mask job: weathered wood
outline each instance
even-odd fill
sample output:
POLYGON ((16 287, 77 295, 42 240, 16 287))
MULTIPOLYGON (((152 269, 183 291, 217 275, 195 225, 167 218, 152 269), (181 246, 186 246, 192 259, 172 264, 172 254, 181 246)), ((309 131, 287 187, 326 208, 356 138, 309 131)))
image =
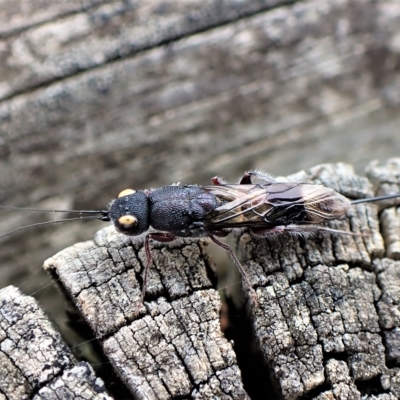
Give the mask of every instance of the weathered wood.
MULTIPOLYGON (((399 365, 400 361, 397 345, 400 322, 400 263, 384 257, 386 245, 380 235, 377 204, 354 205, 345 220, 330 222, 329 227, 355 232, 361 236, 329 234, 320 234, 315 237, 299 238, 285 236, 269 239, 256 239, 245 233, 240 238, 238 247, 252 282, 257 289, 258 305, 250 307, 255 334, 261 350, 269 364, 285 399, 296 399, 311 392, 319 399, 330 399, 359 398, 366 394, 378 394, 393 399, 400 397, 399 385, 400 375, 399 365)), ((313 180, 335 188, 343 194, 352 198, 371 197, 373 187, 367 179, 356 176, 351 167, 342 164, 321 166, 310 170, 309 174, 302 174, 304 179, 313 175, 313 180)), ((395 159, 382 166, 377 165, 369 167, 369 175, 378 177, 374 183, 385 182, 382 186, 374 188, 379 193, 388 193, 389 189, 384 186, 390 183, 390 193, 400 192, 400 159, 395 159)), ((387 223, 387 216, 382 216, 382 224, 387 223)), ((392 223, 384 229, 393 228, 392 223)))
POLYGON ((36 400, 75 399, 89 398, 99 400, 113 399, 107 394, 102 380, 96 377, 91 366, 85 362, 77 363, 74 356, 33 298, 21 294, 17 288, 11 286, 0 290, 0 397, 6 399, 14 399, 18 400, 32 398, 36 400))
MULTIPOLYGON (((360 166, 375 157, 388 157, 400 147, 391 127, 398 119, 398 22, 400 7, 396 2, 365 0, 310 1, 289 2, 267 1, 230 2, 89 2, 37 2, 16 14, 15 2, 5 2, 2 15, 3 43, 0 90, 6 98, 0 103, 0 188, 0 203, 26 206, 31 204, 56 207, 101 208, 125 186, 146 187, 179 181, 206 184, 211 176, 221 174, 232 180, 247 168, 257 167, 284 174, 328 160, 348 160, 360 166)), ((17 274, 30 263, 38 265, 51 254, 71 243, 92 236, 86 225, 64 226, 42 237, 36 229, 0 248, 4 262, 11 258, 14 268, 4 272, 4 279, 17 274)), ((29 222, 28 215, 13 219, 7 213, 0 221, 1 233, 29 222)))
MULTIPOLYGON (((221 2, 109 1, 23 2, 4 0, 0 12, 0 49, 2 60, 0 67, 0 204, 62 208, 102 208, 121 188, 156 186, 176 181, 205 184, 217 173, 233 181, 246 168, 262 168, 274 173, 285 174, 323 162, 340 160, 349 161, 359 169, 374 157, 384 159, 400 153, 399 118, 399 4, 390 0, 272 1, 221 2)), ((61 225, 45 235, 35 229, 0 244, 1 284, 20 283, 22 271, 35 270, 50 255, 72 243, 90 238, 96 225, 61 225)), ((386 257, 397 258, 400 253, 398 211, 391 207, 380 214, 386 257)), ((314 257, 324 259, 340 251, 342 259, 359 261, 347 239, 340 239, 333 250, 328 240, 314 257)), ((33 221, 25 213, 12 216, 7 212, 0 219, 1 233, 33 221)), ((365 266, 369 268, 369 251, 381 251, 381 246, 367 241, 359 246, 365 266)), ((43 287, 42 277, 25 281, 26 294, 43 287)), ((290 277, 301 276, 302 263, 284 266, 290 277)), ((385 318, 390 320, 396 306, 388 295, 385 318)), ((394 327, 383 336, 394 344, 394 327)), ((41 220, 55 217, 47 214, 41 220)), ((50 307, 56 302, 50 297, 50 307)))
POLYGON ((148 294, 152 301, 146 302, 138 316, 136 312, 141 291, 138 279, 146 262, 143 246, 143 237, 132 238, 116 233, 112 226, 98 232, 94 241, 78 244, 59 253, 45 262, 45 267, 66 289, 101 343, 104 352, 137 399, 162 399, 184 397, 204 399, 209 398, 245 399, 247 396, 242 386, 240 375, 232 345, 224 338, 219 325, 220 301, 218 293, 213 289, 208 274, 212 273, 212 267, 205 251, 206 241, 177 240, 169 245, 153 245, 153 255, 155 266, 151 269, 148 287, 148 294))
POLYGON ((102 380, 95 376, 93 369, 87 362, 80 362, 70 369, 64 371, 62 375, 50 382, 45 386, 41 388, 33 398, 33 400, 48 400, 71 399, 81 399, 106 400, 112 400, 112 398, 107 394, 102 380))
MULTIPOLYGON (((393 194, 400 191, 400 172, 400 158, 394 158, 381 165, 376 161, 371 163, 367 168, 367 176, 378 190, 377 195, 393 194)), ((398 260, 400 259, 400 216, 398 208, 391 207, 383 210, 380 215, 381 231, 385 241, 386 252, 386 256, 393 259, 398 260)), ((380 202, 380 206, 383 207, 390 205, 389 201, 384 202, 380 202)))
MULTIPOLYGON (((367 394, 375 394, 380 398, 394 399, 399 396, 400 358, 398 350, 400 322, 400 263, 385 256, 386 244, 380 233, 377 203, 352 206, 346 218, 330 222, 331 228, 354 232, 357 236, 322 233, 306 238, 283 235, 272 238, 255 238, 244 232, 238 238, 238 249, 250 279, 257 292, 257 304, 247 299, 256 340, 277 385, 275 396, 285 399, 311 398, 326 399, 358 398, 367 394)), ((205 252, 206 241, 180 239, 168 244, 154 244, 152 249, 155 265, 151 271, 146 302, 139 315, 135 313, 141 289, 141 274, 146 261, 143 246, 143 237, 131 238, 118 234, 110 227, 98 232, 94 241, 78 244, 59 253, 45 262, 45 267, 66 289, 99 340, 105 353, 123 380, 137 398, 213 397, 246 398, 233 349, 222 335, 219 325, 220 300, 210 280, 213 269, 205 252)), ((377 176, 379 169, 381 182, 392 183, 389 189, 374 179, 374 185, 367 178, 357 176, 351 166, 344 164, 316 166, 307 173, 303 171, 286 179, 318 182, 335 189, 352 199, 370 197, 376 192, 388 194, 400 189, 400 162, 398 158, 383 165, 369 166, 369 176, 377 176)), ((394 200, 387 210, 400 200, 394 200)))
POLYGON ((17 2, 3 1, 0 17, 0 37, 5 38, 3 57, 5 61, 0 67, 0 76, 7 72, 7 78, 1 86, 0 99, 10 98, 41 86, 117 60, 180 38, 236 20, 287 3, 283 0, 261 0, 234 3, 227 1, 194 1, 187 3, 178 3, 174 1, 118 1, 113 0, 79 1, 70 1, 60 4, 50 0, 34 3, 25 8, 17 2), (19 8, 17 17, 14 11, 19 8), (22 35, 15 34, 23 31, 22 35))

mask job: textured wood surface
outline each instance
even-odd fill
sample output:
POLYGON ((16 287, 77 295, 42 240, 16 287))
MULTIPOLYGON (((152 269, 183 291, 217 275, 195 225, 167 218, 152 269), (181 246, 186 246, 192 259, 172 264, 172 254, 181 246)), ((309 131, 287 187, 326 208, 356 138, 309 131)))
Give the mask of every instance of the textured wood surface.
POLYGON ((66 289, 101 343, 104 352, 118 372, 122 379, 136 397, 142 399, 161 399, 182 397, 199 398, 247 398, 241 382, 240 374, 232 346, 224 337, 219 323, 221 303, 218 293, 214 290, 208 274, 212 274, 210 262, 206 255, 204 241, 178 240, 169 245, 156 245, 153 251, 155 266, 151 271, 148 288, 148 296, 154 299, 137 315, 137 309, 141 291, 138 280, 146 262, 143 247, 143 237, 133 239, 116 233, 112 226, 98 232, 94 241, 76 245, 63 251, 46 261, 45 268, 53 274, 66 289))
MULTIPOLYGON (((317 399, 334 399, 357 398, 370 394, 385 396, 394 399, 400 397, 399 342, 400 310, 399 306, 400 284, 400 262, 388 257, 400 258, 390 249, 400 244, 398 231, 393 231, 392 238, 389 232, 400 220, 388 222, 386 212, 399 209, 392 206, 381 213, 381 227, 378 223, 378 204, 353 205, 346 219, 329 223, 330 227, 361 234, 357 236, 329 234, 321 234, 313 238, 289 238, 285 236, 269 239, 253 239, 246 233, 239 238, 239 250, 253 284, 257 288, 258 306, 250 308, 255 334, 262 353, 268 362, 285 399, 299 398, 311 392, 317 399), (381 228, 385 238, 391 238, 387 245, 379 233, 381 228)), ((319 166, 309 171, 316 181, 335 188, 350 198, 370 197, 375 191, 384 194, 400 192, 400 159, 394 159, 383 165, 374 164, 370 166, 368 174, 379 187, 375 187, 365 178, 357 177, 351 167, 343 164, 319 166)))
MULTIPOLYGON (((380 233, 381 228, 389 236, 385 213, 393 209, 397 199, 381 212, 381 225, 378 217, 379 205, 373 203, 353 206, 344 219, 332 221, 329 227, 352 232, 357 236, 321 233, 308 238, 283 235, 267 239, 255 239, 245 232, 237 237, 238 250, 257 295, 257 305, 247 298, 247 304, 253 331, 245 340, 255 340, 272 376, 276 398, 291 399, 307 398, 329 399, 359 398, 367 394, 380 395, 376 398, 396 399, 400 394, 399 345, 400 311, 400 262, 392 258, 393 237, 388 248, 380 233)), ((93 242, 85 242, 64 250, 45 262, 45 267, 67 291, 100 342, 104 352, 125 383, 137 398, 208 398, 225 396, 229 398, 246 398, 234 348, 223 336, 220 326, 221 303, 212 283, 213 268, 205 252, 206 241, 181 239, 168 244, 154 244, 151 251, 156 264, 151 271, 145 305, 136 313, 145 262, 143 238, 128 238, 109 227, 98 232, 93 242)), ((352 199, 369 197, 376 193, 395 193, 400 190, 400 159, 393 159, 383 165, 371 164, 368 173, 374 183, 355 174, 353 168, 346 164, 327 164, 314 167, 307 173, 303 171, 287 179, 318 182, 333 188, 352 199)), ((252 367, 250 362, 240 365, 241 370, 252 367)))
MULTIPOLYGON (((325 162, 348 161, 361 173, 368 161, 378 158, 382 160, 400 154, 399 115, 399 41, 400 5, 390 0, 279 1, 275 0, 237 2, 217 1, 180 2, 164 1, 79 1, 57 2, 49 0, 29 2, 3 0, 0 6, 0 204, 54 208, 103 208, 121 189, 157 186, 178 182, 208 184, 210 177, 219 174, 233 182, 245 169, 261 168, 277 175, 286 175, 325 162)), ((0 245, 0 276, 1 288, 11 283, 19 286, 22 279, 24 294, 36 293, 59 324, 63 323, 64 304, 57 302, 55 291, 44 290, 45 276, 36 273, 44 259, 75 242, 92 238, 99 223, 63 224, 47 230, 35 228, 3 239, 0 245)), ((312 266, 319 260, 330 268, 337 253, 350 269, 362 259, 364 269, 382 249, 378 239, 357 242, 357 253, 351 240, 343 238, 331 242, 325 238, 319 251, 309 255, 312 266)), ((378 274, 389 293, 379 308, 385 312, 384 342, 393 344, 386 361, 391 368, 399 367, 396 350, 397 329, 396 265, 395 261, 368 268, 368 272, 378 274)), ((380 215, 386 257, 399 259, 399 210, 388 207, 380 215)), ((0 234, 33 222, 54 219, 54 214, 36 215, 5 212, 0 214, 0 234)), ((397 186, 396 167, 373 167, 369 176, 375 186, 397 186), (392 170, 388 183, 382 178, 392 170)), ((311 376, 286 392, 298 396, 313 385, 315 392, 321 392, 319 367, 307 373, 311 376)), ((323 358, 327 382, 350 384, 342 364, 330 364, 323 358)), ((283 260, 289 283, 302 274, 304 262, 285 252, 296 261, 291 270, 283 260)), ((367 381, 367 386, 389 387, 386 372, 380 380, 367 381)), ((366 219, 351 217, 355 229, 365 229, 366 219)), ((271 368, 283 368, 274 354, 268 357, 271 368)), ((357 181, 355 196, 368 193, 357 181)), ((360 207, 360 213, 369 212, 370 207, 360 207)), ((157 283, 154 295, 161 293, 157 283)), ((308 357, 298 355, 302 363, 308 357)), ((389 383, 395 388, 395 377, 389 383)))
MULTIPOLYGON (((66 2, 4 2, 1 15, 3 35, 0 91, 4 97, 0 104, 0 204, 62 208, 101 208, 124 187, 141 188, 176 182, 207 184, 212 176, 219 174, 233 181, 244 169, 257 167, 282 175, 326 161, 348 161, 360 168, 376 157, 388 158, 400 152, 400 135, 394 135, 398 125, 399 84, 398 65, 399 49, 397 32, 400 6, 393 1, 339 0, 326 2, 309 1, 192 2, 66 2)), ((38 229, 12 237, 1 249, 2 261, 12 260, 14 268, 1 271, 4 281, 15 279, 29 263, 38 265, 54 252, 76 241, 90 238, 99 225, 64 225, 43 236, 38 229)), ((31 215, 7 213, 0 218, 1 233, 31 222, 31 215)), ((55 217, 43 214, 41 220, 55 217)))
POLYGON ((53 326, 33 298, 21 294, 17 288, 10 286, 0 290, 0 398, 12 400, 31 399, 37 400, 70 399, 82 399, 111 400, 112 398, 108 396, 102 380, 96 377, 91 366, 85 362, 78 363, 71 351, 61 338, 60 334, 53 326))

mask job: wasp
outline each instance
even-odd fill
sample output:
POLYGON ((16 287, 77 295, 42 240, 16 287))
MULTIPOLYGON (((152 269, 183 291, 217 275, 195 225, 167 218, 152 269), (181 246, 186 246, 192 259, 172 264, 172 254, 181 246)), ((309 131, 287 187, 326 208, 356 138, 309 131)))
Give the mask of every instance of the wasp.
MULTIPOLYGON (((352 201, 334 190, 318 184, 291 182, 278 182, 270 176, 259 171, 248 171, 242 176, 237 184, 230 184, 217 177, 212 178, 213 185, 207 186, 175 184, 158 188, 141 190, 126 189, 121 192, 118 197, 110 202, 105 210, 53 210, 27 209, 33 211, 45 211, 78 213, 79 217, 33 224, 7 233, 0 238, 31 226, 93 218, 112 222, 118 232, 130 236, 137 236, 145 233, 144 245, 147 261, 144 272, 140 305, 144 300, 149 270, 152 263, 150 241, 170 242, 179 237, 189 237, 193 238, 208 237, 218 246, 229 252, 254 298, 255 294, 247 274, 230 246, 221 242, 218 238, 225 237, 237 228, 247 228, 253 236, 262 237, 287 233, 294 235, 309 235, 318 232, 325 232, 355 235, 354 233, 332 229, 319 224, 342 217, 352 205, 396 198, 400 197, 400 193, 385 196, 362 199, 352 201), (253 183, 252 178, 258 179, 259 183, 253 183)), ((0 206, 4 208, 21 209, 16 207, 0 206)))

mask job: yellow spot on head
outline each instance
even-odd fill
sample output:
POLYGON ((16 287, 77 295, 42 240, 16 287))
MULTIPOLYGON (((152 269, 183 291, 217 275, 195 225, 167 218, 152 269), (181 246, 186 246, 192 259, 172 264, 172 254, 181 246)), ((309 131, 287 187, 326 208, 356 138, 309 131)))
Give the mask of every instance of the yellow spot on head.
POLYGON ((130 195, 136 193, 136 191, 132 189, 126 189, 122 191, 118 194, 117 198, 118 196, 118 198, 130 195))
POLYGON ((123 215, 125 216, 121 216, 118 220, 118 223, 125 226, 131 226, 136 225, 138 221, 137 218, 131 215, 123 215))

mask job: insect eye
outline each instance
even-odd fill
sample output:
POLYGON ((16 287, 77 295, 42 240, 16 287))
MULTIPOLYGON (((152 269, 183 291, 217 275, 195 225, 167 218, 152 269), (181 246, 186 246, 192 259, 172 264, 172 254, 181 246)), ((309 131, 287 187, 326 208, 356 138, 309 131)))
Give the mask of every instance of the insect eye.
POLYGON ((124 215, 118 219, 118 223, 126 228, 131 227, 137 225, 138 221, 137 218, 131 215, 124 215))
POLYGON ((136 193, 136 191, 132 189, 126 189, 122 191, 118 194, 117 198, 118 196, 118 198, 130 195, 136 193))

